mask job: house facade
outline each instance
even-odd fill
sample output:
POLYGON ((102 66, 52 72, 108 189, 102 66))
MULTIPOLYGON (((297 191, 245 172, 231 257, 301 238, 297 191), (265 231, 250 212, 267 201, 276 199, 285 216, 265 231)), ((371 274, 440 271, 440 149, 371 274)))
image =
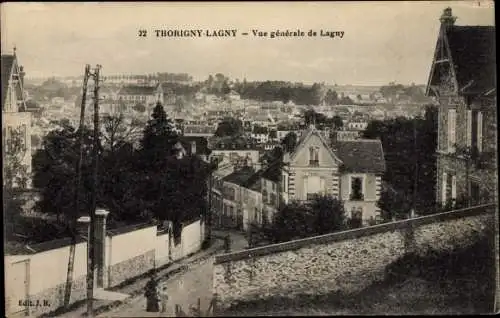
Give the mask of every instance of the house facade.
POLYGON ((159 100, 156 87, 154 86, 132 85, 128 85, 120 88, 117 94, 117 99, 127 105, 135 106, 137 104, 143 104, 148 110, 152 110, 156 103, 159 100))
POLYGON ((385 170, 385 161, 380 140, 365 140, 361 139, 350 141, 339 141, 332 143, 317 129, 312 124, 303 134, 293 152, 284 154, 284 164, 281 170, 281 184, 280 188, 281 198, 285 203, 295 200, 302 201, 309 201, 317 195, 330 195, 344 201, 347 217, 359 219, 365 223, 371 219, 377 219, 380 215, 380 211, 376 204, 380 197, 381 183, 381 177, 385 170))
POLYGON ((211 147, 211 151, 210 158, 217 158, 220 164, 224 164, 228 163, 232 165, 237 168, 248 166, 252 167, 257 170, 260 168, 259 157, 260 159, 260 152, 258 148, 254 145, 248 143, 244 145, 235 143, 229 143, 219 142, 211 147))
POLYGON ((24 74, 23 67, 19 65, 15 51, 13 55, 1 55, 1 81, 2 89, 1 93, 2 103, 2 153, 4 162, 3 167, 3 178, 5 187, 7 179, 12 180, 12 186, 17 187, 29 188, 31 184, 31 173, 32 169, 31 158, 31 113, 27 111, 23 85, 24 79, 24 74), (18 161, 22 166, 14 169, 22 169, 17 174, 9 176, 10 166, 10 162, 18 161), (14 140, 19 140, 21 144, 20 149, 13 149, 11 142, 14 140))
POLYGON ((217 220, 220 225, 241 230, 247 230, 250 223, 257 222, 261 219, 262 207, 262 199, 258 182, 259 180, 256 176, 256 171, 250 167, 245 167, 234 172, 222 178, 222 182, 218 185, 221 189, 222 199, 222 209, 219 211, 217 220))
POLYGON ((441 23, 427 87, 426 95, 434 97, 439 103, 437 161, 437 197, 439 202, 444 203, 450 200, 467 199, 471 204, 476 204, 483 200, 495 200, 497 195, 496 154, 497 148, 496 77, 495 26, 455 26, 456 17, 452 16, 452 8, 446 8, 440 19, 441 23))

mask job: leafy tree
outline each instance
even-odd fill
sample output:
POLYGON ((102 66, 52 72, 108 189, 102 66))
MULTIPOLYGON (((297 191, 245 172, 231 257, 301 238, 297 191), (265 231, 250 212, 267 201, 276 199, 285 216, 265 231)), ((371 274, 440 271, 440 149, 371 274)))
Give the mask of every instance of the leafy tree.
POLYGON ((267 127, 263 127, 258 125, 254 125, 253 129, 253 133, 258 134, 266 134, 268 133, 268 129, 267 127))
POLYGON ((325 100, 326 104, 331 105, 336 105, 338 102, 338 95, 336 91, 329 89, 326 94, 325 96, 325 100))
POLYGON ((322 103, 323 97, 322 91, 324 86, 318 83, 314 83, 311 88, 311 104, 314 105, 318 105, 322 103))
POLYGON ((102 118, 102 126, 103 130, 102 133, 104 144, 111 152, 115 152, 119 148, 124 145, 128 145, 134 141, 139 129, 138 125, 134 125, 134 123, 128 123, 123 114, 121 113, 117 115, 107 115, 102 118))
POLYGON ((276 130, 273 130, 269 131, 269 138, 272 139, 276 139, 277 137, 277 132, 276 130))
MULTIPOLYGON (((141 149, 136 151, 121 130, 123 124, 122 117, 106 117, 101 134, 103 145, 99 161, 98 205, 110 209, 110 221, 123 221, 132 222, 149 220, 153 218, 161 220, 173 220, 178 227, 180 223, 201 215, 206 209, 205 199, 207 191, 206 182, 209 170, 203 162, 196 157, 188 157, 178 160, 173 155, 177 135, 171 128, 171 122, 166 116, 160 104, 144 130, 141 149)), ((75 169, 79 154, 77 138, 79 133, 71 126, 64 126, 49 133, 44 139, 44 147, 34 154, 35 183, 42 191, 42 199, 39 204, 41 210, 63 216, 73 215, 75 191, 80 191, 80 209, 77 214, 88 214, 90 207, 90 190, 93 185, 91 160, 93 135, 89 129, 84 128, 83 157, 80 189, 75 188, 75 169)))
POLYGON ((178 140, 178 136, 176 132, 174 123, 167 115, 162 104, 158 102, 154 109, 150 120, 147 122, 141 142, 142 147, 141 152, 146 160, 146 162, 150 169, 157 169, 162 163, 165 157, 171 155, 173 147, 178 140))
POLYGON ((23 160, 26 154, 27 150, 23 132, 21 127, 12 128, 10 135, 6 138, 3 150, 4 165, 3 169, 4 187, 12 189, 13 188, 26 188, 30 177, 28 174, 28 166, 23 163, 23 160))
POLYGON ((317 126, 322 126, 326 124, 328 117, 321 113, 316 112, 314 109, 310 109, 306 111, 305 111, 303 115, 306 125, 309 125, 314 123, 317 126))
POLYGON ((220 95, 226 95, 230 93, 231 89, 228 83, 227 79, 226 79, 221 86, 221 90, 220 95))
POLYGON ((285 206, 275 214, 269 233, 271 235, 270 240, 275 243, 279 242, 283 242, 315 235, 312 232, 313 224, 312 213, 308 207, 298 202, 291 202, 285 206))
POLYGON ((42 142, 41 138, 37 135, 31 135, 31 143, 32 147, 37 148, 41 146, 41 142, 42 142))
POLYGON ((292 152, 295 148, 297 144, 297 136, 294 132, 290 132, 283 138, 282 143, 282 145, 284 149, 284 151, 288 152, 292 152))
POLYGON ((275 243, 325 234, 342 230, 346 228, 344 207, 341 201, 329 196, 318 196, 309 203, 303 203, 295 201, 286 205, 277 212, 274 216, 273 221, 269 228, 265 231, 267 239, 275 243))
POLYGON ((146 106, 141 103, 137 103, 133 108, 134 110, 138 112, 143 113, 146 111, 146 106))
POLYGON ((318 196, 311 202, 311 208, 314 213, 314 217, 313 230, 316 235, 320 235, 334 232, 344 230, 345 228, 345 222, 346 220, 344 207, 343 203, 339 200, 330 196, 318 196))
POLYGON ((242 121, 234 118, 229 117, 224 119, 219 123, 214 135, 218 137, 221 137, 232 136, 232 137, 240 135, 243 133, 243 125, 242 121))
POLYGON ((76 164, 79 157, 78 138, 78 131, 69 125, 65 125, 50 132, 43 140, 43 147, 35 152, 33 159, 33 164, 34 176, 33 181, 35 187, 41 190, 42 199, 38 203, 39 209, 44 212, 57 214, 58 219, 62 216, 72 215, 73 212, 87 214, 90 208, 89 188, 92 184, 91 173, 92 144, 93 140, 92 132, 88 129, 84 128, 82 167, 82 181, 80 190, 75 189, 76 164), (75 211, 74 195, 75 191, 81 191, 80 211, 75 211))
POLYGON ((11 134, 5 139, 5 143, 3 146, 3 156, 4 160, 3 167, 3 204, 4 218, 6 225, 6 236, 8 240, 11 236, 15 230, 15 220, 22 214, 25 201, 18 194, 18 189, 26 188, 29 182, 28 167, 22 162, 26 152, 22 130, 20 127, 12 130, 11 134))
POLYGON ((394 219, 404 219, 409 217, 412 206, 411 205, 411 201, 406 198, 401 194, 391 189, 384 189, 381 194, 380 198, 377 203, 377 207, 380 207, 382 219, 386 222, 392 221, 394 219))
POLYGON ((417 192, 416 200, 417 206, 417 211, 423 211, 429 206, 435 205, 436 163, 434 156, 437 145, 437 110, 432 106, 428 106, 424 118, 419 117, 410 119, 400 117, 383 121, 374 120, 369 123, 367 128, 363 133, 363 137, 371 139, 380 138, 383 147, 386 164, 386 172, 383 179, 394 188, 398 189, 407 198, 413 202, 414 191, 417 192), (415 190, 415 177, 418 177, 417 182, 415 190))
POLYGON ((332 124, 334 129, 337 130, 341 129, 343 126, 343 121, 341 117, 337 115, 336 115, 332 117, 332 124))
POLYGON ((183 222, 199 216, 206 211, 207 179, 210 168, 200 159, 196 156, 185 157, 178 159, 175 155, 177 151, 175 147, 178 141, 178 135, 173 129, 173 123, 166 115, 162 105, 158 104, 152 114, 152 118, 145 127, 142 145, 139 154, 141 158, 140 171, 146 174, 143 178, 138 180, 141 188, 136 195, 143 201, 142 206, 159 220, 172 220, 176 229, 183 222))

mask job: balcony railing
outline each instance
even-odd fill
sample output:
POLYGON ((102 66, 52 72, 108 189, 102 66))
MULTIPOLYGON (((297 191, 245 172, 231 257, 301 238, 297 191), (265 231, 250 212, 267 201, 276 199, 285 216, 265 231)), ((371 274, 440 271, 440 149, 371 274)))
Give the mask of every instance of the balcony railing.
POLYGON ((364 194, 362 193, 351 193, 349 198, 350 198, 351 201, 364 201, 364 194))
POLYGON ((310 160, 309 163, 310 166, 314 166, 315 167, 319 166, 319 160, 310 160))

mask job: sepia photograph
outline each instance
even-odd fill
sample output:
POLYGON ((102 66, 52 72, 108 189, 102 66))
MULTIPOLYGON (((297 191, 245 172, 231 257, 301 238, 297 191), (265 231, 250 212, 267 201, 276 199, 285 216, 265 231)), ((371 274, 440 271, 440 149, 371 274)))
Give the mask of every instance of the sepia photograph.
POLYGON ((451 1, 127 2, 4 2, 0 5, 5 317, 191 317, 232 316, 449 315, 500 313, 500 296, 495 14, 493 1, 451 1))

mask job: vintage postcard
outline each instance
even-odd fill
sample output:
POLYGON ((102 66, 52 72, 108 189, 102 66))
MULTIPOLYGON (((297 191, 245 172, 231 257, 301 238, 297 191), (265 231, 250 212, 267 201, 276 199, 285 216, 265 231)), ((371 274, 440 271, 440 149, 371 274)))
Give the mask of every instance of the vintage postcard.
POLYGON ((5 296, 5 317, 116 317, 455 314, 489 314, 499 311, 498 200, 496 37, 493 1, 193 2, 85 2, 79 3, 5 2, 1 4, 1 70, 5 296))

